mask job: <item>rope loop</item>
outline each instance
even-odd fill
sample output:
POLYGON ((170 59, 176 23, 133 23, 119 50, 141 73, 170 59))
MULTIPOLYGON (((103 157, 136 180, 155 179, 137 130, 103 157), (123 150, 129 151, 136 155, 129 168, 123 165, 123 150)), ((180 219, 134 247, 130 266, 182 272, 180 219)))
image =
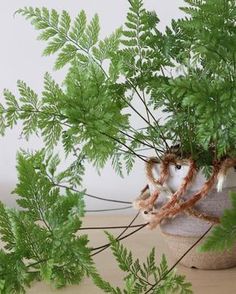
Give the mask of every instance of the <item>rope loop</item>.
POLYGON ((191 158, 182 160, 178 159, 176 155, 168 152, 161 161, 154 157, 150 157, 146 164, 146 174, 148 183, 141 192, 140 196, 134 201, 134 207, 141 210, 144 214, 146 219, 150 222, 149 227, 154 228, 167 219, 176 217, 178 214, 183 213, 214 224, 220 223, 220 218, 206 214, 196 209, 194 205, 201 200, 206 197, 217 181, 218 181, 217 188, 218 192, 222 190, 224 180, 225 180, 228 169, 236 166, 236 159, 231 158, 227 158, 222 161, 215 161, 213 164, 213 170, 210 178, 206 180, 202 187, 198 191, 193 193, 189 199, 185 200, 181 198, 193 183, 197 173, 197 167, 195 161, 191 158), (179 167, 186 164, 189 166, 187 174, 183 179, 177 191, 173 192, 167 184, 170 174, 169 168, 171 163, 179 167), (162 192, 166 194, 168 200, 159 209, 157 208, 158 198, 162 192), (160 165, 159 178, 155 179, 153 172, 153 170, 158 163, 160 165), (150 192, 149 184, 155 187, 154 192, 150 192))

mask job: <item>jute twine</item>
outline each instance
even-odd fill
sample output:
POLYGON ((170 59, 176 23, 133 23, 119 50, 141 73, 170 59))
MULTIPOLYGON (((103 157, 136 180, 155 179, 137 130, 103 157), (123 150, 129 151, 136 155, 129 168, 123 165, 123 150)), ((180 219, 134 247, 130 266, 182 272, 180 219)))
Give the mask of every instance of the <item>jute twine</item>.
POLYGON ((217 191, 221 191, 228 169, 236 166, 236 159, 229 158, 213 163, 213 170, 211 176, 202 186, 199 191, 193 193, 188 200, 183 200, 181 198, 192 184, 197 173, 197 166, 192 158, 181 160, 174 154, 171 153, 166 155, 160 162, 157 158, 150 157, 146 165, 146 173, 148 181, 155 189, 151 194, 148 183, 143 189, 139 197, 134 202, 134 206, 144 212, 144 214, 148 215, 149 225, 150 228, 154 228, 162 222, 167 219, 176 217, 179 213, 183 213, 211 223, 216 224, 220 222, 219 217, 212 216, 199 211, 194 206, 197 202, 206 197, 218 179, 217 191), (169 169, 170 163, 181 167, 183 164, 187 164, 189 168, 187 174, 183 179, 178 190, 173 193, 166 183, 169 177, 169 169), (159 208, 157 208, 158 198, 163 191, 167 196, 168 201, 159 208), (158 179, 154 179, 153 170, 157 163, 160 164, 160 174, 158 179))

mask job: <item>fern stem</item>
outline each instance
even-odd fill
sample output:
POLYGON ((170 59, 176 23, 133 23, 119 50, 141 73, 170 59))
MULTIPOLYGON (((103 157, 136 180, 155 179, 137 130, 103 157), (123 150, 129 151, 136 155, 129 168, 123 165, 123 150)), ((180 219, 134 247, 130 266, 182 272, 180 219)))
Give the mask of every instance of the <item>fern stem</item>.
MULTIPOLYGON (((93 198, 99 200, 110 202, 119 203, 128 204, 132 204, 132 202, 125 201, 112 199, 108 198, 105 198, 93 195, 88 193, 83 193, 88 197, 93 198)), ((72 191, 77 192, 81 193, 79 192, 82 192, 76 189, 62 184, 56 183, 51 179, 51 181, 54 186, 62 188, 71 190, 72 191)))
MULTIPOLYGON (((117 150, 121 151, 119 152, 114 153, 118 155, 124 154, 124 153, 133 155, 133 153, 126 150, 120 149, 122 148, 117 148, 117 150)), ((150 158, 147 156, 143 155, 139 153, 139 155, 145 158, 150 158)), ((138 150, 135 151, 138 155, 137 151, 138 150)))
MULTIPOLYGON (((140 143, 141 144, 145 146, 150 147, 150 148, 155 150, 161 153, 165 153, 164 152, 162 149, 156 148, 156 147, 152 141, 153 145, 150 144, 142 141, 125 132, 121 130, 119 130, 119 132, 133 140, 140 143)), ((137 130, 135 133, 138 134, 137 130)), ((159 158, 159 155, 158 156, 159 158)))
MULTIPOLYGON (((147 119, 149 123, 150 127, 151 125, 149 114, 151 116, 154 121, 156 126, 157 126, 160 131, 160 137, 164 143, 167 149, 168 150, 169 150, 169 146, 161 129, 161 127, 155 117, 150 110, 147 105, 145 97, 144 92, 142 92, 143 94, 143 98, 140 94, 135 86, 131 81, 127 80, 127 81, 133 89, 137 95, 144 105, 147 115, 147 119)), ((154 145, 154 142, 153 143, 154 145)))
MULTIPOLYGON (((130 227, 135 221, 139 215, 140 213, 139 211, 131 221, 127 227, 117 236, 116 240, 119 240, 117 241, 124 239, 128 237, 145 227, 149 223, 146 223, 141 226, 137 229, 131 232, 131 233, 124 236, 123 236, 124 234, 130 227)), ((107 243, 107 244, 94 248, 90 249, 92 250, 90 251, 99 250, 91 255, 92 256, 94 256, 98 254, 106 249, 110 247, 111 243, 107 243)))
POLYGON ((176 262, 167 272, 163 274, 161 278, 147 290, 144 294, 150 293, 159 283, 160 285, 160 282, 164 280, 168 275, 180 262, 198 243, 206 236, 208 232, 212 229, 213 225, 212 225, 191 247, 179 258, 176 262))
POLYGON ((120 144, 126 148, 132 153, 136 156, 141 160, 145 162, 146 164, 147 160, 143 158, 143 157, 138 154, 131 148, 126 144, 124 143, 120 140, 114 137, 109 134, 99 131, 99 133, 107 137, 120 144))
MULTIPOLYGON (((83 227, 78 230, 99 230, 114 229, 125 229, 127 228, 127 224, 126 226, 107 226, 91 227, 83 227)), ((130 225, 129 228, 135 228, 143 226, 145 224, 139 224, 135 225, 130 225)))
POLYGON ((104 209, 90 210, 85 210, 86 213, 102 212, 112 211, 123 210, 134 208, 132 207, 134 206, 127 206, 125 207, 118 208, 104 209))

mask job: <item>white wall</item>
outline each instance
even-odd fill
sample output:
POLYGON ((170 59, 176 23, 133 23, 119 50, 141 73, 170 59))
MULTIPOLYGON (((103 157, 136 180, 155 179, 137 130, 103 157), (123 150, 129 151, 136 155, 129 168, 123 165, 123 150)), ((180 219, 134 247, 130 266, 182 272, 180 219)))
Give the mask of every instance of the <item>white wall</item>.
MULTIPOLYGON (((45 44, 36 40, 37 34, 30 24, 23 17, 19 16, 13 17, 14 12, 19 8, 26 6, 33 6, 53 8, 59 10, 66 9, 72 16, 76 15, 79 10, 84 9, 90 17, 96 12, 99 13, 102 30, 102 37, 110 33, 124 22, 125 17, 128 6, 128 0, 76 0, 56 0, 10 0, 6 1, 0 1, 0 34, 1 38, 0 55, 0 69, 1 73, 0 86, 0 93, 5 87, 16 93, 16 81, 19 79, 23 80, 37 92, 41 92, 43 76, 46 71, 51 71, 54 78, 59 82, 63 79, 63 71, 57 72, 52 72, 53 62, 56 57, 40 57, 45 44)), ((145 177, 142 162, 137 162, 136 167, 132 174, 128 177, 122 180, 114 173, 110 166, 105 167, 100 177, 91 166, 88 166, 84 181, 84 185, 89 193, 116 199, 133 200, 137 195, 145 183, 145 177)), ((14 188, 16 181, 15 160, 17 149, 22 148, 35 149, 39 148, 41 144, 40 140, 34 139, 26 142, 20 138, 20 127, 13 129, 15 130, 8 131, 5 137, 0 139, 0 199, 11 206, 14 206, 14 198, 10 195, 10 191, 14 188)), ((156 11, 161 20, 160 27, 162 30, 170 22, 171 18, 177 18, 183 15, 177 8, 183 4, 183 0, 144 0, 145 6, 150 9, 156 11)), ((114 207, 118 207, 117 205, 88 199, 88 209, 94 209, 114 207)), ((4 100, 0 95, 0 101, 4 100)))

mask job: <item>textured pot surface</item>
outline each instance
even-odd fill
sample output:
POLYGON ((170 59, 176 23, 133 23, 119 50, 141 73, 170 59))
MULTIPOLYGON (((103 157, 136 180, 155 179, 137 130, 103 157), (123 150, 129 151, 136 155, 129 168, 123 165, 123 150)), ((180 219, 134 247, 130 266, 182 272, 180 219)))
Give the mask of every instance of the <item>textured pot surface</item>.
MULTIPOLYGON (((180 264, 190 268, 205 269, 211 270, 218 269, 224 269, 234 267, 236 266, 236 244, 230 251, 216 252, 207 252, 201 253, 197 252, 197 247, 195 247, 181 260, 180 264)), ((198 240, 198 237, 188 237, 173 235, 162 233, 163 237, 168 245, 176 261, 198 240)), ((204 242, 205 238, 198 244, 198 246, 204 242)))
MULTIPOLYGON (((195 217, 184 214, 179 214, 172 220, 168 220, 160 225, 162 232, 174 235, 178 235, 188 237, 199 237, 210 228, 211 225, 212 224, 204 220, 199 219, 195 217)), ((209 215, 217 217, 221 217, 224 210, 231 207, 231 202, 228 196, 229 192, 235 190, 235 188, 224 188, 222 192, 218 193, 215 189, 211 191, 205 199, 201 200, 198 204, 194 206, 199 211, 206 213, 209 215)), ((189 192, 181 199, 188 199, 193 193, 189 192)))
MULTIPOLYGON (((216 217, 221 217, 225 209, 231 208, 231 202, 229 196, 229 191, 236 191, 236 171, 231 167, 228 171, 226 179, 224 183, 222 192, 217 192, 216 187, 203 199, 194 206, 200 211, 216 217)), ((207 222, 199 219, 195 217, 188 216, 185 214, 180 214, 172 220, 168 220, 161 225, 161 230, 165 233, 176 235, 192 237, 198 237, 202 235, 212 225, 207 222)), ((176 169, 174 165, 170 165, 170 176, 167 184, 171 189, 174 192, 179 188, 183 179, 187 173, 188 169, 188 165, 183 165, 180 169, 176 169)), ((191 198, 192 195, 202 187, 206 180, 201 171, 196 176, 194 182, 189 188, 186 194, 180 198, 184 200, 191 198)), ((163 205, 166 201, 166 195, 161 194, 158 200, 158 206, 163 205)))
MULTIPOLYGON (((173 219, 169 219, 160 225, 161 230, 174 256, 178 259, 194 244, 200 236, 210 228, 211 224, 204 220, 181 213, 173 219)), ((224 183, 222 192, 217 192, 216 185, 207 196, 194 206, 196 208, 200 211, 208 214, 212 216, 221 217, 225 209, 230 208, 231 204, 228 193, 231 191, 236 191, 236 171, 232 168, 228 170, 226 179, 224 183)), ((236 266, 236 245, 234 250, 218 253, 214 252, 200 253, 196 251, 196 248, 192 249, 182 261, 182 264, 188 267, 195 267, 201 269, 221 269, 236 266)), ((170 176, 167 184, 174 193, 179 188, 182 181, 188 170, 188 166, 184 165, 180 169, 176 169, 174 165, 170 165, 170 176)), ((189 199, 194 193, 200 189, 206 180, 202 173, 200 171, 196 176, 195 180, 185 195, 182 196, 181 199, 189 199)), ((166 195, 160 195, 158 202, 158 206, 166 202, 166 195)))

